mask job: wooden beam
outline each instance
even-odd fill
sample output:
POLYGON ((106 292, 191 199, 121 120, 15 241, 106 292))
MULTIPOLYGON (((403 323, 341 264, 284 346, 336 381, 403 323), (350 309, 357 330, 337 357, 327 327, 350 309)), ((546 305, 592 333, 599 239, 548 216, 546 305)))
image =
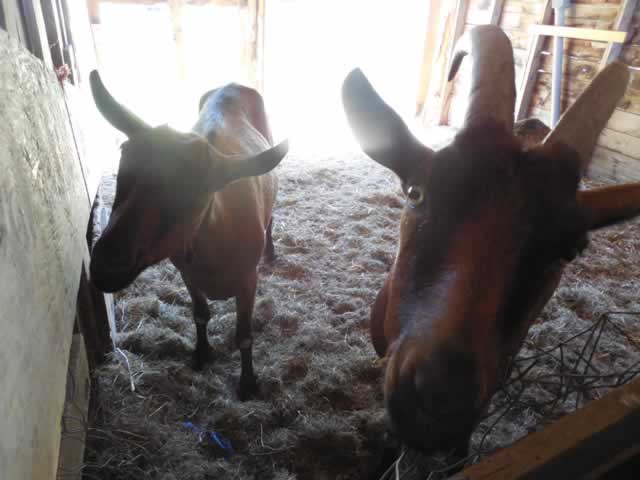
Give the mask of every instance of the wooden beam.
POLYGON ((47 32, 45 25, 45 20, 40 0, 21 0, 27 37, 30 51, 44 62, 47 67, 52 68, 53 65, 48 45, 47 32))
POLYGON ((419 79, 416 107, 416 115, 422 111, 429 89, 434 61, 434 56, 438 40, 438 25, 440 21, 441 9, 441 0, 433 0, 429 2, 428 20, 423 51, 423 59, 419 79))
POLYGON ((498 25, 502 13, 505 0, 494 0, 492 7, 490 16, 489 23, 493 25, 498 25))
POLYGON ((533 34, 549 36, 604 42, 609 42, 624 43, 627 36, 627 32, 621 32, 605 30, 589 29, 583 28, 548 25, 532 25, 528 31, 533 34))
POLYGON ((630 383, 619 387, 600 399, 591 402, 581 409, 558 420, 542 430, 527 436, 508 447, 454 475, 448 480, 503 480, 551 478, 565 479, 584 478, 596 470, 607 470, 614 467, 626 455, 640 451, 640 378, 630 383))
POLYGON ((60 19, 58 12, 57 4, 56 0, 42 0, 41 3, 45 20, 46 30, 50 54, 54 68, 56 69, 65 63, 63 50, 64 48, 64 41, 61 29, 60 19))
POLYGON ((87 0, 87 7, 89 15, 90 23, 93 24, 100 24, 100 0, 87 0))
POLYGON ((176 60, 178 69, 179 79, 184 82, 186 76, 186 53, 184 41, 183 24, 182 19, 183 15, 184 0, 168 0, 173 34, 176 47, 176 60))
MULTIPOLYGON (((453 54, 457 42, 464 30, 469 3, 469 0, 457 0, 455 18, 453 28, 453 35, 448 50, 446 62, 446 68, 447 76, 450 69, 453 54)), ((444 125, 448 124, 448 115, 453 92, 454 80, 450 81, 445 81, 444 88, 444 93, 442 96, 442 102, 440 106, 439 124, 444 125)))
MULTIPOLYGON (((225 6, 246 7, 249 0, 185 0, 185 3, 191 5, 208 5, 225 6)), ((145 5, 166 4, 172 0, 98 0, 102 3, 126 4, 135 5, 145 5)))
MULTIPOLYGON (((517 95, 515 116, 516 120, 521 120, 526 117, 535 85, 537 74, 537 70, 540 63, 540 56, 544 43, 544 37, 538 34, 531 34, 529 43, 527 63, 523 73, 517 95)), ((541 20, 541 24, 546 24, 551 21, 552 13, 552 0, 546 0, 545 6, 541 20)))
POLYGON ((264 42, 265 20, 265 0, 249 0, 247 4, 246 19, 246 26, 244 40, 244 59, 248 85, 254 88, 263 94, 264 80, 264 42))
MULTIPOLYGON (((618 13, 614 26, 614 30, 626 32, 628 31, 639 0, 624 0, 618 13)), ((622 48, 621 44, 611 42, 607 47, 603 55, 598 69, 602 69, 614 60, 618 58, 622 48)))

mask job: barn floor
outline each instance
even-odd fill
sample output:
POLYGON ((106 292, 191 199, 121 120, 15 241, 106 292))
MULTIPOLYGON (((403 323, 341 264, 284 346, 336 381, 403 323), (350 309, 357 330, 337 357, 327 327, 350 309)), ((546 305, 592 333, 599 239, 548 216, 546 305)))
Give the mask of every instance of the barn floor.
MULTIPOLYGON (((97 373, 100 401, 88 434, 85 479, 365 479, 378 469, 386 440, 381 388, 382 368, 370 343, 367 330, 369 309, 395 254, 398 221, 403 202, 395 176, 358 153, 318 156, 292 151, 279 167, 280 190, 275 212, 274 239, 278 257, 272 265, 262 263, 255 311, 254 360, 261 388, 261 399, 239 403, 233 390, 239 373, 239 355, 234 346, 235 307, 233 300, 211 304, 214 316, 207 330, 216 361, 199 373, 188 366, 195 338, 188 293, 175 269, 167 261, 142 273, 133 285, 117 295, 117 352, 97 373), (211 435, 198 432, 216 432, 220 444, 211 435)), ((507 444, 635 376, 640 360, 640 320, 632 315, 603 315, 610 311, 640 311, 640 221, 595 233, 585 254, 570 266, 561 285, 529 335, 506 389, 495 397, 492 413, 478 428, 473 438, 473 459, 507 444)), ((397 466, 402 478, 425 478, 435 463, 407 455, 397 466)), ((109 177, 101 189, 106 205, 112 201, 114 178, 109 177)))

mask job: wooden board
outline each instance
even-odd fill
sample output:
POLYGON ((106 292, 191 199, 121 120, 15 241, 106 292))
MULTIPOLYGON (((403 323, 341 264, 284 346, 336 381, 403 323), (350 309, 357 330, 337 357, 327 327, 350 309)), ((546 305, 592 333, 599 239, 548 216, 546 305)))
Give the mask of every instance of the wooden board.
POLYGON ((441 0, 434 0, 429 2, 428 19, 423 50, 423 56, 421 68, 419 76, 418 89, 416 105, 416 115, 422 111, 429 89, 431 81, 438 41, 438 26, 441 19, 441 0))
MULTIPOLYGON (((528 48, 527 61, 524 71, 520 80, 517 95, 515 111, 515 120, 523 120, 527 115, 532 95, 534 89, 538 66, 540 62, 540 53, 544 45, 545 38, 538 34, 532 34, 528 48)), ((552 14, 552 0, 546 0, 545 6, 540 19, 540 24, 546 24, 551 20, 552 14)))
POLYGON ((604 466, 613 467, 624 453, 640 451, 640 379, 618 388, 601 399, 591 402, 581 409, 520 440, 510 447, 506 448, 453 476, 449 480, 493 480, 574 479, 581 478, 604 466))
POLYGON ((0 385, 0 471, 3 479, 55 478, 60 438, 60 422, 65 396, 65 382, 74 322, 81 264, 89 260, 85 232, 89 214, 89 205, 60 86, 53 72, 43 67, 42 63, 0 30, 0 57, 3 61, 0 71, 0 189, 0 327, 0 385))
MULTIPOLYGON (((638 0, 624 0, 623 4, 620 6, 614 28, 615 30, 627 32, 631 24, 632 18, 638 4, 638 0)), ((622 46, 617 43, 610 43, 607 47, 604 53, 601 61, 599 67, 601 69, 619 57, 622 46)))
POLYGON ((81 480, 82 474, 85 441, 88 425, 87 421, 91 387, 89 366, 85 352, 85 344, 81 334, 75 333, 71 345, 66 383, 66 390, 64 407, 61 424, 62 428, 57 474, 57 478, 64 480, 81 480))
MULTIPOLYGON (((445 71, 448 72, 450 68, 453 53, 455 49, 457 41, 460 37, 463 34, 466 22, 466 16, 469 2, 466 0, 457 0, 456 9, 451 40, 448 50, 446 62, 447 66, 445 71)), ((439 124, 443 125, 448 124, 448 117, 450 105, 452 98, 455 80, 450 82, 445 80, 444 88, 444 92, 442 96, 442 102, 440 108, 439 124)))
POLYGON ((628 33, 622 32, 572 27, 557 26, 551 25, 532 25, 529 30, 531 34, 543 35, 557 37, 570 38, 594 41, 623 43, 628 33))
POLYGON ((633 182, 640 181, 640 161, 636 158, 630 157, 618 152, 613 151, 603 147, 597 146, 594 151, 591 165, 588 174, 588 176, 596 180, 614 182, 612 183, 633 182))

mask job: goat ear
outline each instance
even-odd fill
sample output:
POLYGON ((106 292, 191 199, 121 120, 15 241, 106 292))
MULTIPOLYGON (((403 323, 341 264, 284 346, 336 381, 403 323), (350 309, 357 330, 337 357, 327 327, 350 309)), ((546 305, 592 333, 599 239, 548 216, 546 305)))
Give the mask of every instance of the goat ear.
POLYGON ((581 191, 577 192, 577 202, 586 214, 589 224, 589 229, 593 230, 608 226, 628 220, 640 215, 640 183, 627 184, 610 186, 581 191))
POLYGON ((240 158, 234 157, 225 157, 222 161, 225 181, 229 182, 242 178, 262 175, 274 169, 286 155, 289 149, 288 139, 279 144, 260 153, 254 156, 240 158))
POLYGON ((371 159, 395 172, 402 179, 407 179, 415 166, 414 161, 418 153, 422 158, 431 156, 433 152, 419 142, 411 133, 408 127, 397 113, 382 100, 360 69, 355 69, 345 78, 342 88, 342 100, 347 119, 354 134, 362 149, 371 159))

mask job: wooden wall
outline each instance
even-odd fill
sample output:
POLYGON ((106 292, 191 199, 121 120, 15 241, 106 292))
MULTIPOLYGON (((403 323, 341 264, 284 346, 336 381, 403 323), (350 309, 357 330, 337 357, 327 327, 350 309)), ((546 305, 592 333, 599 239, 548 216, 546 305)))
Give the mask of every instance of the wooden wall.
POLYGON ((53 479, 56 474, 68 360, 76 309, 76 300, 82 266, 88 255, 85 233, 89 214, 89 203, 60 86, 54 73, 0 29, 0 103, 0 236, 0 366, 0 470, 3 479, 53 479))
MULTIPOLYGON (((594 178, 613 181, 640 180, 640 6, 635 12, 630 29, 631 33, 621 52, 621 59, 631 67, 631 80, 625 96, 600 138, 595 152, 591 173, 594 178)), ((598 70, 598 66, 606 47, 607 43, 565 39, 565 47, 562 109, 572 104, 598 70)), ((541 22, 546 0, 505 0, 498 23, 512 40, 516 69, 516 85, 520 88, 520 80, 526 62, 530 25, 541 22)), ((566 12, 566 26, 612 30, 623 0, 574 0, 566 12)), ((528 116, 536 116, 549 125, 551 103, 551 87, 552 43, 548 38, 544 43, 532 98, 527 109, 528 116)), ((466 102, 465 70, 455 83, 446 122, 454 126, 460 126, 466 102)), ((465 21, 465 30, 479 24, 487 23, 487 10, 494 0, 470 0, 465 21)))

